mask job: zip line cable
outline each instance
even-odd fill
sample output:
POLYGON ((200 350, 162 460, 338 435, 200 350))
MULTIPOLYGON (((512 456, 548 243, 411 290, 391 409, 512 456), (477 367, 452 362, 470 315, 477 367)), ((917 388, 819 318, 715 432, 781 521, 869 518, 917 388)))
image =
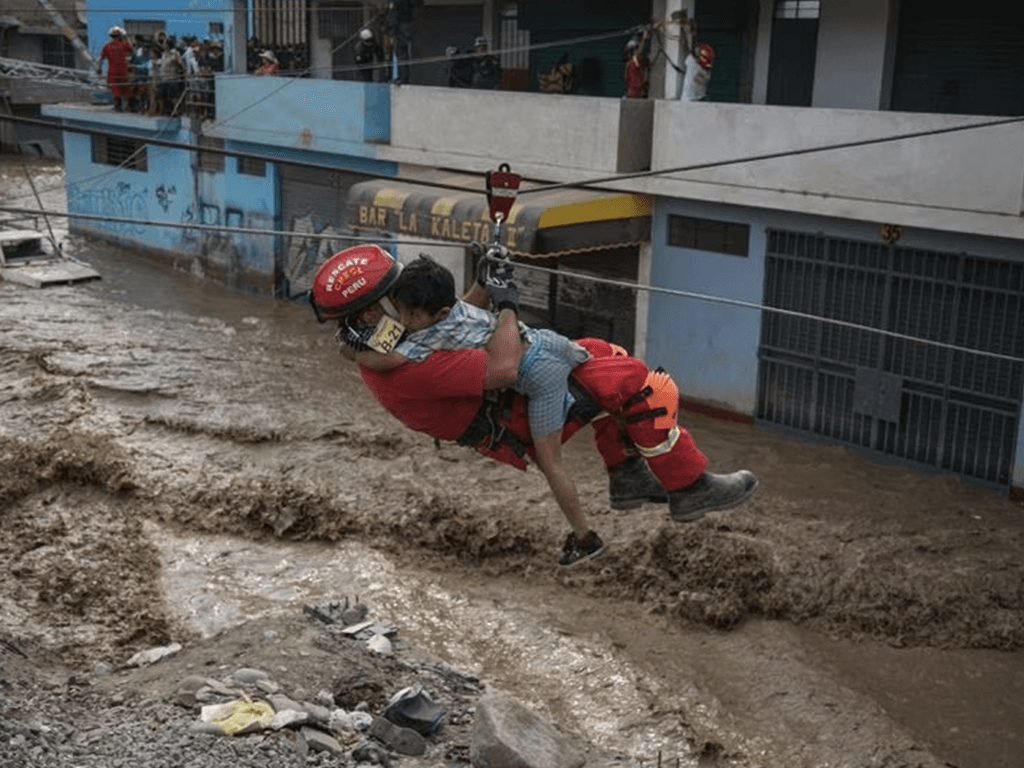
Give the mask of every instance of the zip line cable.
MULTIPOLYGON (((569 277, 604 285, 701 301, 770 313, 792 318, 819 322, 851 330, 875 334, 915 344, 933 346, 950 351, 983 356, 1014 363, 1024 363, 1024 358, 1002 353, 970 348, 951 343, 917 337, 889 330, 783 308, 769 306, 756 302, 612 279, 569 270, 559 270, 520 261, 515 263, 515 267, 563 277, 569 277)), ((247 234, 262 236, 279 236, 355 242, 379 242, 380 238, 338 233, 324 234, 250 228, 232 228, 216 225, 148 221, 143 223, 136 219, 88 214, 47 211, 43 214, 58 217, 179 229, 247 234)), ((0 212, 34 215, 41 213, 36 210, 0 206, 0 212)), ((402 240, 403 245, 438 246, 440 241, 426 240, 402 240)), ((443 243, 447 245, 459 245, 459 243, 443 243)))

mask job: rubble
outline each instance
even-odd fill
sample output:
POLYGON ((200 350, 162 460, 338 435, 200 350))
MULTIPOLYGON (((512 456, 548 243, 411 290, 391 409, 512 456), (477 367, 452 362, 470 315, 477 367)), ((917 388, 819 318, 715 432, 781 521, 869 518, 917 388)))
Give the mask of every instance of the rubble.
MULTIPOLYGON (((5 768, 76 766, 80 768, 131 768, 135 766, 207 768, 226 765, 283 768, 308 765, 331 766, 376 765, 399 768, 584 768, 587 754, 599 754, 518 703, 469 676, 397 642, 395 656, 381 657, 370 648, 372 638, 397 637, 398 629, 393 622, 373 620, 345 626, 324 619, 324 612, 305 610, 304 633, 281 631, 280 660, 310 657, 304 643, 311 637, 315 646, 329 649, 334 663, 310 662, 324 674, 319 688, 304 688, 294 682, 287 662, 271 669, 266 660, 241 656, 237 667, 219 663, 216 674, 176 673, 194 666, 187 643, 172 654, 154 653, 149 663, 100 669, 98 661, 78 685, 91 722, 70 722, 46 717, 47 704, 40 703, 39 720, 24 723, 10 717, 0 724, 0 764, 5 768)), ((265 637, 267 630, 255 627, 248 630, 251 637, 265 637)), ((594 768, 611 764, 595 756, 594 768)), ((52 689, 37 685, 35 696, 52 689)))

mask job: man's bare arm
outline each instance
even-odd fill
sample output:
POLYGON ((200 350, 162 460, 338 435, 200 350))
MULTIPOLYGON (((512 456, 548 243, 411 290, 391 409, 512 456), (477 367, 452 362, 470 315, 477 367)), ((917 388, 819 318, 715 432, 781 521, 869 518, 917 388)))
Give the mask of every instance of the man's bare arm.
POLYGON ((477 282, 475 280, 467 291, 466 291, 461 300, 471 305, 485 309, 490 309, 490 299, 485 288, 477 282))
POLYGON ((523 348, 519 332, 518 317, 514 309, 504 308, 498 314, 497 325, 487 345, 488 361, 485 372, 484 385, 485 390, 508 388, 513 385, 517 377, 519 365, 523 354, 523 348))

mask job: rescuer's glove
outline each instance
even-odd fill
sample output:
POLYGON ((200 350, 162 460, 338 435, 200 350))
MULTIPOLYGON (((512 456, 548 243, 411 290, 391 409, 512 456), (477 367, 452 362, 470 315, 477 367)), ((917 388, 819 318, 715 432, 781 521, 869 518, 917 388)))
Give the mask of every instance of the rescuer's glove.
POLYGON ((519 314, 519 292, 517 284, 511 278, 511 269, 507 270, 508 278, 498 278, 493 275, 484 287, 494 306, 496 312, 508 307, 519 314))

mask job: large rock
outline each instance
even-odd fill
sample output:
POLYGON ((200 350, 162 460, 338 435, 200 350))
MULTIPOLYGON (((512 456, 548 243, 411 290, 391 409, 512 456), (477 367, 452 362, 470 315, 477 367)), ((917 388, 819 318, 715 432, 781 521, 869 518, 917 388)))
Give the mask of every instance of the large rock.
POLYGON ((471 764, 475 768, 581 768, 585 761, 584 754, 576 747, 578 741, 561 733, 552 725, 510 697, 489 691, 477 703, 470 749, 471 764))

